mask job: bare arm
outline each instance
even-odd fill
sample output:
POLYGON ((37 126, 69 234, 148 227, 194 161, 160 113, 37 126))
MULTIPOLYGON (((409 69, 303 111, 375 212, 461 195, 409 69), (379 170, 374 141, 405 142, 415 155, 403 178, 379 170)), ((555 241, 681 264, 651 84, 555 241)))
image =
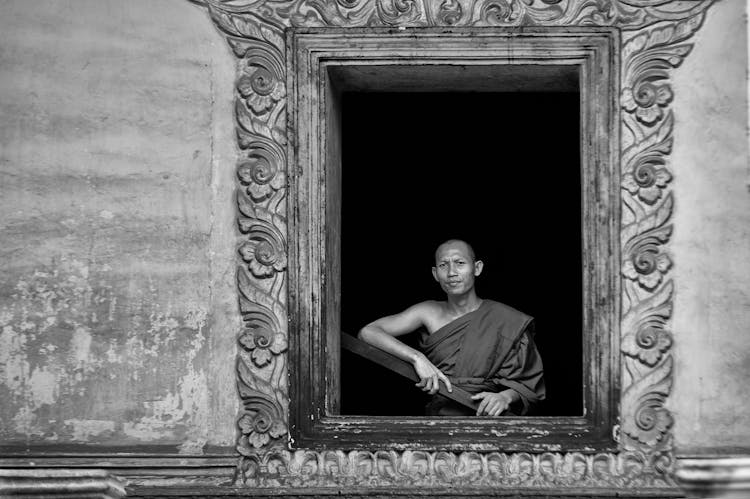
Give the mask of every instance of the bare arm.
POLYGON ((387 316, 370 323, 360 330, 358 337, 364 341, 413 364, 421 353, 395 338, 414 331, 425 323, 423 319, 426 312, 427 305, 421 302, 398 314, 387 316))
POLYGON ((412 364, 421 381, 416 385, 429 393, 435 393, 439 387, 439 381, 443 381, 449 391, 453 391, 450 382, 445 375, 432 364, 423 354, 400 341, 395 337, 410 333, 425 324, 425 317, 429 313, 430 303, 425 302, 413 306, 401 313, 381 318, 369 324, 360 330, 358 337, 362 340, 374 346, 392 354, 412 364))

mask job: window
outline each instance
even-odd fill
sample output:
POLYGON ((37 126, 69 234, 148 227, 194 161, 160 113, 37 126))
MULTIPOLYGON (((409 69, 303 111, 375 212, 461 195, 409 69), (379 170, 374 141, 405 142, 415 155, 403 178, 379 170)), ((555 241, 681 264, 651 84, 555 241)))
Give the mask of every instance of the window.
MULTIPOLYGON (((545 365, 547 400, 538 408, 537 415, 582 416, 582 313, 581 266, 580 95, 576 67, 553 67, 545 73, 528 74, 530 66, 495 66, 490 69, 500 76, 523 70, 523 88, 495 83, 500 92, 342 92, 342 149, 341 288, 340 307, 342 332, 354 335, 366 323, 384 315, 399 312, 421 300, 446 298, 430 274, 435 247, 450 236, 470 241, 485 267, 476 284, 479 296, 500 301, 535 317, 535 341, 545 365)), ((340 368, 340 414, 367 415, 423 416, 428 397, 413 386, 413 382, 343 349, 340 368)), ((489 79, 463 69, 469 85, 489 79)), ((400 339, 416 347, 421 331, 417 331, 400 339)))
MULTIPOLYGON (((430 30, 406 33, 366 30, 326 30, 292 30, 288 36, 291 78, 289 108, 293 133, 289 157, 294 174, 291 181, 290 262, 291 361, 297 368, 291 378, 291 431, 294 444, 303 447, 367 448, 374 445, 415 449, 579 450, 610 449, 619 374, 616 360, 619 319, 618 268, 618 142, 615 106, 616 76, 612 65, 614 32, 601 29, 553 30, 430 30), (476 248, 492 268, 493 254, 508 260, 523 242, 530 241, 536 252, 524 265, 537 258, 542 284, 556 291, 542 303, 534 303, 533 285, 521 294, 497 287, 480 294, 513 305, 539 318, 547 316, 548 327, 537 327, 548 380, 548 398, 553 401, 561 395, 549 373, 564 372, 568 360, 554 355, 554 341, 544 347, 543 335, 571 335, 581 359, 575 359, 574 402, 548 411, 546 416, 515 418, 429 418, 413 415, 346 415, 339 340, 343 328, 358 328, 351 316, 360 298, 352 259, 367 259, 367 247, 352 248, 347 235, 357 225, 368 228, 378 239, 397 238, 410 218, 420 220, 426 215, 402 199, 417 188, 397 189, 418 181, 438 156, 431 156, 423 138, 407 137, 387 125, 387 116, 403 125, 416 107, 428 112, 442 98, 439 108, 446 117, 443 134, 430 142, 453 147, 456 156, 446 151, 442 156, 453 161, 463 156, 477 162, 504 155, 503 147, 492 147, 490 154, 476 155, 487 138, 471 142, 470 137, 480 135, 478 116, 467 111, 481 101, 483 109, 530 105, 530 115, 567 105, 573 112, 562 113, 576 124, 563 130, 543 119, 529 131, 535 148, 514 139, 514 147, 527 150, 513 157, 533 163, 543 147, 580 166, 561 176, 547 158, 530 173, 519 168, 505 175, 517 184, 500 212, 484 216, 484 223, 510 209, 523 215, 509 232, 535 228, 512 246, 490 237, 476 248), (389 218, 400 215, 402 225, 350 219, 358 216, 357 203, 366 203, 356 182, 368 183, 389 206, 389 218), (413 169, 385 165, 375 170, 378 157, 407 162, 413 169), (564 325, 554 324, 554 308, 563 300, 567 314, 564 325), (351 173, 352 164, 370 161, 367 177, 351 173), (351 120, 350 109, 361 115, 377 113, 371 122, 351 120), (525 295, 539 313, 512 301, 525 295), (560 231, 559 216, 571 219, 560 231), (549 198, 568 200, 563 208, 549 198), (395 185, 411 174, 412 180, 395 185), (571 149, 570 127, 575 131, 571 149)), ((427 239, 424 248, 409 247, 427 260, 408 264, 423 270, 428 286, 431 251, 437 241, 427 239)), ((396 310, 373 309, 365 321, 396 310)), ((403 298, 417 302, 419 290, 403 298)), ((486 199, 481 200, 478 210, 487 211, 486 199)), ((482 198, 492 194, 491 188, 482 192, 482 198)))

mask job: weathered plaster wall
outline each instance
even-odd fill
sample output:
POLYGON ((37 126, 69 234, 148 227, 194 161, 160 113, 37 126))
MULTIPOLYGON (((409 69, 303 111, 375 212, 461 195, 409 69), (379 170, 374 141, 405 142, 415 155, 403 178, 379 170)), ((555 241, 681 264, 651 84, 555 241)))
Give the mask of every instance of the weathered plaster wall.
POLYGON ((0 340, 0 448, 41 444, 166 445, 184 453, 200 453, 214 446, 232 446, 237 402, 233 382, 234 338, 239 327, 233 282, 235 232, 231 197, 234 156, 231 98, 234 74, 233 57, 203 10, 183 0, 34 0, 0 1, 0 340))
POLYGON ((675 435, 679 453, 750 450, 750 267, 750 172, 748 168, 747 115, 747 34, 744 15, 744 0, 722 0, 710 8, 705 24, 695 39, 695 48, 682 67, 675 71, 674 86, 677 115, 673 160, 675 175, 676 212, 673 250, 675 262, 676 294, 673 325, 676 358, 674 391, 670 404, 675 414, 675 435))

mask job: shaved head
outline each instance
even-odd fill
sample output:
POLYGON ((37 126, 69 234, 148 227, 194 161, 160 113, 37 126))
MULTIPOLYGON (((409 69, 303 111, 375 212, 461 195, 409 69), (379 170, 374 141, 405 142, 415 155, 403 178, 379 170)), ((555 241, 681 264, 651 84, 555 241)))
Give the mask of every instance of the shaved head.
POLYGON ((471 258, 472 263, 476 261, 475 253, 471 245, 464 240, 456 239, 449 239, 440 244, 437 248, 435 252, 435 261, 437 262, 441 250, 449 246, 462 246, 466 249, 467 255, 471 258))

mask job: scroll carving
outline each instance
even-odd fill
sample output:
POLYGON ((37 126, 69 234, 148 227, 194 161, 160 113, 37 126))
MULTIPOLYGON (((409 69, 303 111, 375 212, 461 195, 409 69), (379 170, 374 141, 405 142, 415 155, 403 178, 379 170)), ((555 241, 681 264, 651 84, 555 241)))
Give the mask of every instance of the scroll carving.
POLYGON ((673 176, 669 163, 674 115, 671 108, 673 92, 669 81, 671 70, 679 66, 693 46, 686 42, 701 26, 705 14, 701 11, 686 18, 676 19, 671 16, 649 28, 635 31, 627 37, 622 49, 623 82, 621 98, 623 131, 622 160, 623 217, 621 231, 623 292, 622 335, 623 392, 621 398, 621 445, 623 449, 637 449, 650 455, 662 455, 666 465, 671 461, 673 419, 665 404, 672 387, 672 336, 666 327, 672 312, 673 282, 668 276, 673 264, 667 247, 673 230, 671 219, 675 200, 669 189, 673 176))
POLYGON ((394 26, 415 27, 548 26, 616 26, 625 29, 641 29, 662 21, 680 21, 691 18, 703 12, 713 0, 682 1, 678 0, 334 0, 330 1, 316 0, 204 0, 205 4, 214 10, 213 18, 225 33, 237 36, 248 31, 241 21, 232 20, 232 16, 256 16, 269 25, 305 27, 385 27, 394 26))
POLYGON ((238 337, 240 352, 237 361, 237 383, 243 409, 238 421, 238 450, 241 455, 251 455, 259 449, 285 446, 288 424, 288 399, 286 381, 287 321, 285 275, 287 263, 285 202, 287 183, 286 179, 285 130, 286 124, 284 47, 282 26, 269 23, 248 9, 235 9, 228 3, 211 2, 206 4, 213 21, 225 35, 238 60, 235 105, 236 130, 240 155, 236 168, 238 183, 237 197, 239 230, 245 238, 238 248, 239 262, 237 277, 240 305, 244 326, 238 337))
POLYGON ((673 261, 669 254, 674 200, 671 190, 674 175, 670 159, 674 119, 671 74, 691 51, 689 40, 700 27, 711 0, 684 1, 676 0, 205 0, 205 6, 237 57, 235 120, 238 144, 237 181, 238 225, 244 239, 238 250, 238 287, 245 326, 238 336, 237 383, 243 406, 237 424, 240 459, 236 484, 255 487, 301 486, 454 487, 510 486, 515 487, 671 487, 672 417, 665 405, 672 383, 672 335, 668 329, 674 285, 670 276, 673 261), (621 219, 621 347, 622 383, 619 452, 603 454, 561 453, 526 454, 389 451, 287 451, 288 398, 286 380, 287 313, 286 306, 286 89, 284 28, 291 26, 345 27, 380 26, 418 27, 611 26, 621 29, 621 219))

